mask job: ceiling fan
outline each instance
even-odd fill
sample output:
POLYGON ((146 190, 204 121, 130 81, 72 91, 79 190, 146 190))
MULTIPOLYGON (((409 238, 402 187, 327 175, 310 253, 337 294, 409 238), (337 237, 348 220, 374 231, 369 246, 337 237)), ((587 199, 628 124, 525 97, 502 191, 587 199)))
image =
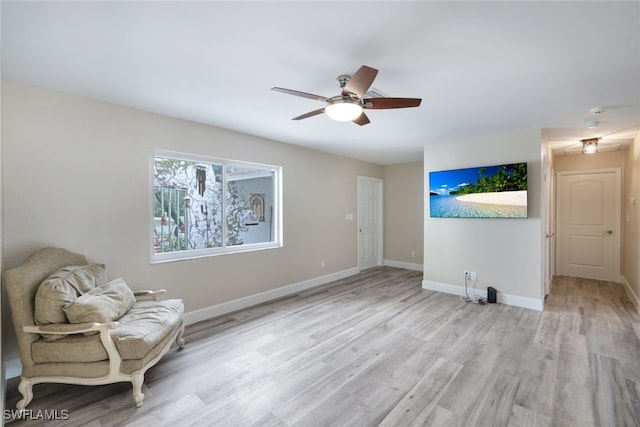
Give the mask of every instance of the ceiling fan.
POLYGON ((341 94, 329 98, 304 92, 274 86, 272 90, 288 94, 325 102, 325 107, 295 117, 291 120, 299 120, 325 113, 332 119, 340 121, 351 121, 361 126, 371 122, 363 110, 368 109, 387 109, 417 107, 421 104, 421 98, 407 98, 381 97, 363 98, 371 86, 378 73, 377 69, 363 65, 352 76, 346 75, 339 75, 336 82, 342 89, 341 94))

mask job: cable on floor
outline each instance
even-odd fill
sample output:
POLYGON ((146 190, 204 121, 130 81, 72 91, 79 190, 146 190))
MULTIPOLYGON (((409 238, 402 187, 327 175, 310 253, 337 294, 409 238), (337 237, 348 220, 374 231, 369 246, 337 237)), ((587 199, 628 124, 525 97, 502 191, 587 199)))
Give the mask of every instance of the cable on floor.
MULTIPOLYGON (((483 298, 479 298, 475 300, 469 296, 468 289, 468 276, 469 274, 465 272, 464 278, 465 286, 465 293, 466 297, 462 296, 460 296, 460 300, 463 302, 471 303, 476 304, 483 305, 487 303, 487 300, 483 298)), ((474 286, 473 290, 475 295, 475 284, 476 282, 474 280, 474 286)))

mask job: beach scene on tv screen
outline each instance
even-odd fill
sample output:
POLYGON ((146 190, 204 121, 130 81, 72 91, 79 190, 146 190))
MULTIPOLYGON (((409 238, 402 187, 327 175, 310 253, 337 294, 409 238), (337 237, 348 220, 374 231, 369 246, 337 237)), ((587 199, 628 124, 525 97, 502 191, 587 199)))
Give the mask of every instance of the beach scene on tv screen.
POLYGON ((527 218, 527 164, 523 162, 510 164, 433 172, 429 172, 430 206, 430 217, 452 217, 459 218, 463 217, 486 218, 527 218))

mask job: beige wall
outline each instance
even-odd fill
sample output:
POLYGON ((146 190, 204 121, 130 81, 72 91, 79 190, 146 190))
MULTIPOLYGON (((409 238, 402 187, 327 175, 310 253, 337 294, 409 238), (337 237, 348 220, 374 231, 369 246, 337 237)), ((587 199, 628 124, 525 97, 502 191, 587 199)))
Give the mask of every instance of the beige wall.
POLYGON ((383 178, 383 167, 376 165, 198 124, 147 113, 9 81, 3 81, 3 93, 4 242, 3 268, 13 268, 33 251, 44 246, 57 246, 85 254, 90 261, 106 262, 110 277, 123 277, 133 289, 166 288, 170 297, 184 298, 186 311, 191 311, 357 267, 357 221, 346 221, 345 214, 357 212, 357 175, 383 178), (149 261, 150 157, 154 148, 283 166, 284 248, 151 265, 149 261), (326 268, 320 269, 320 262, 325 260, 326 268))
POLYGON ((421 269, 423 257, 423 229, 424 207, 424 164, 423 161, 384 167, 384 258, 386 264, 400 266, 417 269, 421 269), (414 257, 411 252, 415 252, 414 257))
POLYGON ((559 156, 554 156, 554 168, 556 172, 582 170, 598 169, 616 167, 623 168, 625 161, 625 155, 624 151, 616 151, 612 152, 609 152, 579 155, 559 156))
POLYGON ((634 144, 626 149, 622 214, 623 216, 623 232, 622 269, 623 282, 627 286, 627 290, 638 311, 640 312, 640 131, 635 135, 634 144), (632 198, 636 200, 634 205, 632 198))
POLYGON ((464 286, 464 270, 476 271, 478 280, 477 289, 484 290, 490 284, 510 300, 506 303, 535 308, 542 308, 542 247, 541 204, 541 135, 539 129, 466 141, 448 142, 426 148, 424 158, 425 180, 425 195, 428 190, 428 172, 435 171, 494 165, 517 162, 528 162, 528 219, 452 218, 431 218, 426 203, 424 234, 424 279, 431 288, 456 289, 464 286))

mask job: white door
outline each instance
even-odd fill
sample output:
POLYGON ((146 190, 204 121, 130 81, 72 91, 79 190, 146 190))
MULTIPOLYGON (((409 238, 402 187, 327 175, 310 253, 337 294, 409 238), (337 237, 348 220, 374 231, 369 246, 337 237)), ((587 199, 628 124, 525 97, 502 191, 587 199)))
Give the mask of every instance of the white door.
POLYGON ((542 161, 543 185, 542 189, 543 193, 542 200, 542 221, 544 233, 543 240, 543 268, 544 290, 543 297, 549 294, 553 275, 553 242, 554 234, 553 230, 554 202, 553 174, 548 160, 548 156, 545 154, 542 161))
POLYGON ((359 232, 358 255, 359 260, 358 266, 360 270, 383 264, 382 263, 382 180, 374 178, 362 177, 358 177, 358 228, 359 232))
POLYGON ((619 281, 621 188, 620 169, 601 170, 557 173, 557 263, 556 267, 559 275, 578 277, 600 280, 619 281))
POLYGON ((549 222, 546 234, 546 237, 548 241, 549 251, 549 255, 548 259, 549 267, 548 275, 545 281, 545 295, 549 294, 553 277, 556 273, 556 206, 556 178, 554 170, 549 170, 550 182, 549 207, 549 222))

